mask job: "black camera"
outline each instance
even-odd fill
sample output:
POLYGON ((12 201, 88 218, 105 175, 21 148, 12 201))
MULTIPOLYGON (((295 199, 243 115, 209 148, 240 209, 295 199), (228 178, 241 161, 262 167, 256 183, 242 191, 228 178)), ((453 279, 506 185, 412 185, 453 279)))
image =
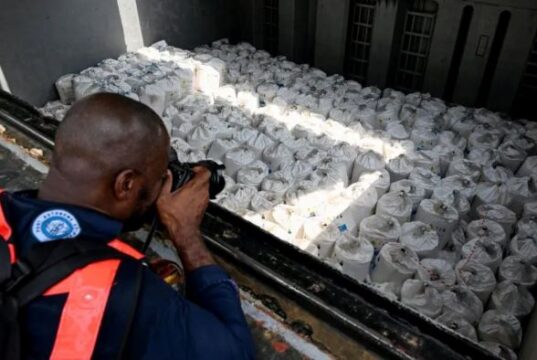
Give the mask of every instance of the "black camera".
POLYGON ((168 167, 172 173, 172 191, 176 190, 192 179, 194 175, 193 168, 198 166, 202 166, 208 169, 211 174, 209 182, 209 193, 210 199, 214 199, 225 187, 225 179, 222 174, 222 170, 224 170, 225 166, 210 160, 205 160, 194 163, 181 163, 178 159, 175 150, 171 147, 169 158, 170 159, 168 167))

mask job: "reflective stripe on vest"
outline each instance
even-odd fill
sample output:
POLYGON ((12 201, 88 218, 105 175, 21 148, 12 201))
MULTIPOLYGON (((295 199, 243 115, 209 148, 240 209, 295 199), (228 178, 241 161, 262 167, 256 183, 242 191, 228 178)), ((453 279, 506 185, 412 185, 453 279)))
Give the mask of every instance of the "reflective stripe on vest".
MULTIPOLYGON (((8 242, 8 248, 10 252, 10 260, 12 264, 15 263, 16 259, 16 254, 14 244, 10 243, 10 239, 12 235, 12 229, 8 223, 6 218, 5 217, 1 204, 0 205, 0 235, 4 240, 4 241, 8 242)), ((0 189, 0 197, 4 191, 3 189, 0 189)))
MULTIPOLYGON (((95 346, 110 293, 113 286, 115 277, 121 261, 113 259, 93 263, 75 271, 66 278, 50 288, 42 295, 47 296, 67 293, 67 299, 63 308, 52 352, 49 358, 60 360, 75 359, 79 360, 91 359, 95 346)), ((142 259, 144 255, 118 239, 113 239, 108 245, 130 257, 138 260, 142 259)), ((12 230, 5 217, 0 203, 0 234, 7 242, 12 237, 12 230)), ((16 261, 14 244, 9 244, 12 256, 11 263, 16 261)), ((4 191, 0 188, 0 194, 4 191)))

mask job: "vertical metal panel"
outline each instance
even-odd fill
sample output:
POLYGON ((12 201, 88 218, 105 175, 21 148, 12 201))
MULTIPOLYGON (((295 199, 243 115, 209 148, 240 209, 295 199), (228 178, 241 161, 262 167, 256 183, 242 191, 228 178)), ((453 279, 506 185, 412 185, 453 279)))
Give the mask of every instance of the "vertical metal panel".
POLYGON ((414 0, 410 7, 406 11, 401 44, 394 82, 394 87, 407 92, 420 91, 422 87, 433 34, 438 6, 436 2, 431 0, 414 0))
POLYGON ((279 0, 263 0, 263 47, 272 54, 278 53, 278 48, 279 40, 278 42, 279 32, 279 0))
POLYGON ((347 77, 364 83, 367 82, 367 77, 372 34, 375 18, 376 0, 353 0, 350 5, 349 14, 349 32, 347 38, 347 47, 345 63, 345 73, 347 77))
POLYGON ((513 112, 518 115, 532 118, 533 120, 537 120, 537 108, 535 104, 537 101, 537 35, 536 35, 528 57, 525 70, 520 82, 518 92, 514 103, 513 112))

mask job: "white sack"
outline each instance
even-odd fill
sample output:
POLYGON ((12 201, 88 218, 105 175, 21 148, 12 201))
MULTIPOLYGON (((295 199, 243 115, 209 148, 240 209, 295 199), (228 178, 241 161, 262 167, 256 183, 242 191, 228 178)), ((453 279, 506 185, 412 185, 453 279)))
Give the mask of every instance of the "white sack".
POLYGON ((238 171, 244 167, 250 164, 256 160, 256 156, 254 152, 250 148, 242 146, 228 152, 224 158, 224 163, 226 167, 226 172, 230 177, 235 178, 238 171))
POLYGON ((394 192, 405 191, 409 198, 412 202, 413 206, 413 211, 416 211, 418 207, 420 202, 426 197, 426 190, 414 182, 413 180, 404 179, 392 183, 390 186, 390 192, 394 192))
POLYGON ((438 233, 440 242, 440 248, 443 248, 451 237, 453 231, 457 225, 459 220, 459 216, 456 209, 438 200, 425 199, 421 201, 415 216, 415 221, 420 221, 434 226, 438 233))
POLYGON ((384 244, 391 242, 396 242, 400 236, 401 230, 399 222, 394 218, 382 215, 372 215, 362 220, 359 226, 359 238, 370 241, 376 249, 382 248, 384 244))
POLYGON ((259 133, 256 138, 250 138, 246 143, 252 150, 256 156, 256 159, 261 159, 263 154, 264 150, 275 144, 274 141, 264 134, 263 133, 259 133))
POLYGON ((166 107, 166 92, 162 88, 155 84, 149 84, 142 87, 139 92, 140 101, 155 111, 159 116, 163 114, 163 112, 166 107))
POLYGON ((480 220, 475 220, 469 223, 466 228, 466 235, 468 239, 478 238, 496 243, 500 245, 502 249, 506 247, 508 239, 508 237, 505 232, 505 231, 501 225, 494 221, 489 219, 478 219, 480 220))
POLYGON ((401 244, 405 245, 411 249, 420 257, 434 257, 439 250, 439 238, 434 226, 417 221, 414 222, 409 222, 402 225, 400 238, 399 240, 401 244))
POLYGON ((495 310, 490 310, 485 312, 479 323, 478 328, 479 338, 483 341, 490 341, 499 343, 516 350, 520 345, 522 340, 522 331, 520 322, 515 316, 495 310))
POLYGON ((501 281, 507 280, 513 283, 527 287, 531 287, 536 283, 537 279, 537 268, 522 258, 517 256, 507 256, 503 261, 500 266, 498 274, 500 282, 501 281))
POLYGON ((480 263, 463 259, 456 264, 455 272, 457 279, 457 283, 460 285, 465 286, 476 294, 483 303, 486 304, 490 296, 496 285, 496 280, 494 274, 490 268, 480 263))
POLYGON ((444 307, 443 314, 450 313, 456 314, 462 317, 470 323, 474 324, 478 322, 483 312, 483 305, 480 299, 469 289, 463 286, 456 286, 451 289, 445 290, 442 294, 444 307))
POLYGON ((533 216, 528 216, 521 218, 517 223, 516 227, 517 233, 517 235, 522 236, 532 236, 536 234, 537 234, 537 217, 533 216))
POLYGON ((236 175, 237 182, 259 188, 264 178, 268 176, 270 172, 268 166, 260 160, 257 160, 239 169, 236 175))
POLYGON ((250 204, 250 208, 257 213, 264 213, 271 210, 276 206, 282 202, 282 198, 272 192, 268 191, 260 191, 255 193, 252 197, 250 204))
POLYGON ((524 204, 523 217, 537 217, 537 201, 531 201, 533 202, 528 202, 524 204))
POLYGON ((345 163, 348 175, 352 174, 353 165, 358 153, 354 147, 346 143, 343 143, 328 149, 328 155, 334 158, 341 159, 345 163))
POLYGON ((63 104, 68 105, 72 104, 75 100, 75 94, 73 84, 73 80, 76 75, 74 74, 67 74, 62 76, 55 82, 55 86, 57 90, 60 99, 63 104))
POLYGON ((439 186, 440 182, 440 177, 431 171, 423 168, 414 168, 410 174, 409 179, 413 181, 419 188, 425 189, 426 193, 426 197, 430 197, 432 194, 434 189, 439 186))
POLYGON ((342 272, 359 281, 364 281, 369 273, 370 264, 373 258, 374 250, 372 244, 367 241, 362 239, 360 240, 353 237, 346 237, 335 244, 334 252, 334 256, 337 260, 342 268, 342 272))
POLYGON ((515 225, 517 221, 517 216, 513 211, 502 205, 496 204, 484 204, 477 207, 477 215, 481 218, 490 220, 495 222, 501 225, 507 237, 511 236, 513 232, 515 225))
POLYGON ((387 282, 395 284, 396 293, 398 293, 405 280, 412 278, 415 272, 419 260, 417 256, 412 250, 405 246, 398 243, 386 243, 381 249, 375 260, 375 265, 371 273, 371 278, 372 282, 383 283, 387 282))
POLYGON ((408 279, 403 284, 401 290, 401 302, 406 305, 429 317, 434 318, 441 314, 443 304, 441 294, 437 289, 418 279, 408 279))
POLYGON ((514 176, 513 172, 507 168, 499 165, 496 163, 492 163, 483 167, 482 172, 482 176, 481 180, 484 182, 490 182, 495 183, 506 182, 514 176))
POLYGON ((462 195, 459 191, 454 189, 440 186, 434 189, 433 193, 431 198, 442 201, 442 202, 455 208, 458 212, 461 219, 465 219, 470 211, 471 207, 470 203, 466 197, 462 195))
POLYGON ((431 171, 432 173, 440 175, 441 173, 440 159, 439 154, 432 150, 420 150, 413 152, 410 156, 416 168, 422 168, 431 171))
POLYGON ((384 215, 396 218, 401 225, 409 221, 412 211, 412 201, 404 190, 398 192, 391 192, 387 193, 381 197, 378 201, 376 210, 376 214, 380 215, 384 215))
POLYGON ((472 211, 476 211, 479 206, 483 204, 498 204, 506 206, 511 202, 512 196, 507 185, 503 183, 496 183, 484 182, 478 184, 475 198, 472 204, 472 211))
POLYGON ((517 360, 518 358, 515 352, 511 349, 502 344, 495 342, 486 341, 482 341, 478 343, 484 347, 491 352, 502 359, 509 360, 517 360))
POLYGON ((207 154, 208 159, 209 158, 223 163, 224 156, 230 151, 240 146, 240 144, 234 140, 228 139, 216 139, 211 145, 207 154))
POLYGON ((471 340, 476 341, 478 340, 475 328, 468 320, 456 313, 446 312, 436 318, 437 321, 450 329, 471 340))
POLYGON ((537 156, 530 156, 524 161, 518 170, 516 174, 518 176, 537 176, 537 156))
POLYGON ((396 181, 408 178, 410 174, 414 167, 414 163, 407 155, 401 154, 395 158, 391 159, 386 166, 386 168, 390 174, 391 181, 396 181))
POLYGON ((477 184, 469 177, 461 175, 454 175, 447 177, 443 178, 440 183, 441 187, 448 188, 459 191, 463 195, 470 201, 472 201, 475 195, 477 188, 477 184))
POLYGON ((502 262, 503 250, 499 244, 485 238, 475 238, 468 241, 467 243, 463 245, 461 251, 463 258, 469 261, 474 261, 489 267, 494 273, 502 262))
POLYGON ((309 162, 305 160, 301 160, 293 161, 291 160, 290 162, 286 162, 281 164, 281 169, 283 172, 287 172, 291 174, 296 180, 300 180, 304 179, 310 175, 313 171, 313 166, 309 162))
POLYGON ((294 179, 290 177, 289 173, 280 172, 282 171, 278 171, 271 174, 264 179, 261 185, 261 189, 265 191, 271 191, 275 193, 279 196, 283 197, 285 193, 294 183, 294 179))
POLYGON ((520 216, 523 213, 524 205, 528 202, 537 200, 537 189, 536 178, 528 177, 513 177, 507 181, 508 190, 511 196, 511 200, 508 206, 509 208, 520 216))
POLYGON ((533 297, 526 287, 514 284, 509 281, 503 281, 498 283, 491 295, 491 300, 489 304, 489 309, 496 309, 502 312, 511 314, 519 318, 523 318, 531 313, 535 304, 535 301, 533 297))
POLYGON ((537 234, 529 235, 524 233, 524 236, 519 235, 515 235, 512 239, 509 245, 511 255, 519 256, 528 262, 534 265, 537 265, 537 234))
POLYGON ((433 149, 437 145, 438 141, 438 135, 429 128, 414 128, 410 135, 410 139, 414 142, 417 149, 420 150, 433 149))
POLYGON ((376 171, 384 169, 385 165, 383 158, 380 154, 370 150, 363 153, 359 154, 354 162, 352 174, 352 182, 357 182, 362 174, 376 171))
POLYGON ((264 162, 268 164, 272 171, 278 170, 282 164, 292 161, 293 157, 292 153, 286 146, 281 143, 276 143, 269 147, 265 148, 262 155, 264 162))
POLYGON ((387 192, 390 186, 390 178, 389 174, 387 170, 383 169, 384 170, 367 173, 361 175, 357 182, 364 184, 364 185, 373 187, 377 192, 378 199, 387 192))
POLYGON ((440 259, 427 258, 421 260, 417 269, 418 279, 441 291, 451 288, 456 283, 456 276, 451 265, 447 261, 440 259))
POLYGON ((255 140, 259 134, 260 133, 256 130, 251 128, 245 127, 234 133, 233 138, 233 140, 237 141, 238 143, 243 144, 248 143, 255 140))
POLYGON ((479 164, 469 160, 461 159, 456 159, 450 164, 446 173, 446 176, 459 175, 468 176, 475 182, 479 181, 481 174, 481 167, 479 164))
POLYGON ((518 169, 527 156, 527 153, 522 149, 516 145, 515 141, 509 141, 505 142, 498 148, 499 156, 499 160, 502 165, 514 172, 518 169))

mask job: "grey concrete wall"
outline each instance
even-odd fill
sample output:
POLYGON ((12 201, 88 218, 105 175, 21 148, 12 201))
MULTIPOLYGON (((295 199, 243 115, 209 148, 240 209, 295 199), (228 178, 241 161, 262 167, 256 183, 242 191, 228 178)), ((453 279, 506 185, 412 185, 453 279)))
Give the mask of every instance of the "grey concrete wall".
POLYGON ((0 0, 0 73, 6 78, 0 82, 3 88, 8 87, 10 91, 35 105, 41 106, 45 101, 53 99, 56 95, 53 84, 58 77, 66 73, 79 71, 109 57, 116 57, 126 51, 129 40, 131 44, 149 44, 162 38, 174 45, 189 48, 224 37, 237 38, 240 31, 240 2, 221 0, 54 0, 41 1, 19 0, 0 0))
POLYGON ((20 0, 16 1, 0 0, 0 65, 10 91, 35 105, 40 105, 56 96, 52 83, 63 74, 80 70, 93 64, 106 57, 117 56, 125 51, 125 44, 116 0, 85 1, 81 0, 56 0, 40 1, 20 0))

